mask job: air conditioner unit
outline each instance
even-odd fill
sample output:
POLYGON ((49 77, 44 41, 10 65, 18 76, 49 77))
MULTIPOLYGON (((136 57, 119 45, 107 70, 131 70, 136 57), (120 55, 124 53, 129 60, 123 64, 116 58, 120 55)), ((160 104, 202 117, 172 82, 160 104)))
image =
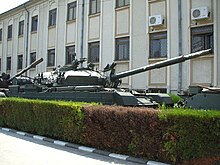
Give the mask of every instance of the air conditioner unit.
POLYGON ((151 15, 153 16, 149 16, 149 26, 155 26, 162 25, 164 23, 164 19, 162 15, 151 15))
POLYGON ((191 9, 191 19, 193 20, 204 19, 209 17, 209 12, 208 7, 198 7, 200 8, 195 8, 191 9))

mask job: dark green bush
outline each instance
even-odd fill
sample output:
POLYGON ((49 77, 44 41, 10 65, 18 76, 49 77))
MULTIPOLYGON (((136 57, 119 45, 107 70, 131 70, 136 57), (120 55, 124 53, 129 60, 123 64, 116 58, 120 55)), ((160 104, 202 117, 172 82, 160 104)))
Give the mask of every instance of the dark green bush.
POLYGON ((220 156, 220 111, 211 111, 197 110, 169 109, 167 110, 163 110, 159 115, 161 120, 161 124, 163 137, 163 146, 162 150, 166 153, 167 158, 169 158, 169 161, 176 163, 181 162, 184 160, 188 160, 196 158, 202 158, 214 156, 220 156))
POLYGON ((36 133, 40 135, 44 135, 55 138, 59 138, 63 140, 67 140, 73 142, 80 142, 80 134, 82 130, 82 123, 84 115, 81 110, 81 106, 78 104, 74 104, 70 102, 52 101, 47 101, 31 100, 11 98, 9 99, 2 99, 0 102, 0 120, 1 120, 0 124, 3 126, 7 126, 16 129, 32 133, 36 133))

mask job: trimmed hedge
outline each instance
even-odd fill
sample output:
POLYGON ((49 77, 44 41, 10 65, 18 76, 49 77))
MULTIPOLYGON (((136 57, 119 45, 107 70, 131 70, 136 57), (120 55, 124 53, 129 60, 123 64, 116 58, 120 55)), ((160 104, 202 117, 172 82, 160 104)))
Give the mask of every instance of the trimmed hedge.
POLYGON ((175 164, 188 160, 197 158, 216 157, 220 157, 220 111, 204 111, 180 109, 176 109, 158 110, 146 108, 138 108, 114 106, 105 106, 89 105, 84 103, 80 104, 76 104, 71 102, 51 101, 43 101, 20 99, 7 99, 0 99, 0 126, 13 128, 15 129, 72 142, 114 152, 165 162, 175 164))
POLYGON ((12 98, 8 99, 1 99, 0 104, 0 125, 13 128, 19 130, 25 131, 38 134, 69 141, 78 143, 80 140, 80 136, 82 129, 82 123, 84 116, 81 110, 82 109, 80 104, 57 101, 47 101, 31 100, 23 99, 12 98))

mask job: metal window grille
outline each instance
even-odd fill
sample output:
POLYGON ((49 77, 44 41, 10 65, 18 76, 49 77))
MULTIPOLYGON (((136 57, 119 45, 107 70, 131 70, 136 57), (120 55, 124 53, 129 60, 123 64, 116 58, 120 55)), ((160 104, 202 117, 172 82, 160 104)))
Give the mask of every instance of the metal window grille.
POLYGON ((99 62, 100 45, 99 42, 93 42, 95 43, 90 43, 89 46, 89 52, 88 50, 89 53, 88 58, 88 62, 97 63, 99 62))
POLYGON ((66 47, 66 64, 69 65, 67 64, 72 64, 73 60, 75 60, 75 55, 76 57, 75 52, 75 46, 70 46, 66 47))
POLYGON ((50 49, 52 50, 48 50, 48 57, 47 62, 47 66, 54 66, 55 62, 55 49, 50 49))
POLYGON ((163 32, 161 33, 156 33, 150 34, 150 58, 162 58, 167 57, 167 32, 163 32))
POLYGON ((116 50, 115 55, 115 60, 129 60, 129 50, 130 52, 129 47, 129 37, 125 37, 127 38, 122 38, 116 39, 116 45, 115 52, 116 50))
POLYGON ((68 21, 73 20, 77 19, 76 18, 76 12, 77 6, 77 2, 75 1, 76 2, 69 3, 68 6, 67 19, 68 21))
POLYGON ((49 13, 49 26, 52 26, 56 25, 56 19, 57 13, 57 9, 52 9, 54 10, 50 10, 49 13))
POLYGON ((191 41, 191 52, 195 52, 207 49, 212 49, 214 48, 213 31, 213 26, 204 26, 206 27, 202 27, 192 28, 191 31, 191 36, 192 40, 191 41))

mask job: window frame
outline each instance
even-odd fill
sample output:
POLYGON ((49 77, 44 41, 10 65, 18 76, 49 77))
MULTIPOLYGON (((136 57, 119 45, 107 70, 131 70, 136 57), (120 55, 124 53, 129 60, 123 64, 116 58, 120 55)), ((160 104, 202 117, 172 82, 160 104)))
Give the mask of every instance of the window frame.
POLYGON ((8 28, 7 39, 10 40, 12 39, 13 31, 13 25, 8 25, 8 28))
POLYGON ((191 28, 191 51, 192 53, 203 50, 212 48, 210 49, 214 50, 214 29, 213 25, 209 25, 207 26, 197 27, 191 28), (197 43, 194 43, 194 37, 199 37, 203 39, 203 41, 200 41, 202 45, 199 45, 197 40, 197 43), (202 48, 194 48, 194 45, 200 46, 202 48))
POLYGON ((101 0, 90 0, 89 3, 89 15, 93 15, 101 12, 101 0))
POLYGON ((131 5, 130 4, 130 0, 116 0, 116 8, 120 8, 123 7, 131 5))
POLYGON ((53 67, 55 64, 55 49, 50 49, 48 50, 47 59, 47 67, 53 67))
POLYGON ((152 59, 163 58, 167 58, 168 50, 168 46, 167 31, 165 31, 163 32, 151 33, 150 36, 150 43, 149 41, 150 45, 149 58, 152 59), (155 47, 158 46, 160 49, 156 51, 159 52, 159 55, 152 54, 155 52, 155 51, 153 47, 154 45, 155 47), (161 46, 163 43, 164 38, 166 40, 166 44, 165 49, 166 47, 165 51, 162 50, 162 46, 161 46), (161 45, 156 45, 157 44, 153 43, 153 41, 157 42, 156 41, 161 45), (163 52, 166 52, 164 55, 163 52))
POLYGON ((8 57, 7 57, 6 70, 9 71, 11 70, 11 59, 12 61, 11 57, 12 56, 8 57))
POLYGON ((66 55, 65 64, 67 65, 72 64, 72 61, 75 60, 75 45, 70 45, 72 46, 66 46, 66 55), (74 51, 73 54, 70 54, 70 49, 71 47, 74 51))
POLYGON ((67 21, 77 20, 76 19, 76 15, 77 11, 76 13, 77 9, 77 1, 73 1, 75 2, 72 2, 68 4, 67 5, 67 21), (72 15, 70 11, 72 10, 72 15))
POLYGON ((24 20, 23 20, 19 22, 18 32, 18 36, 22 36, 24 33, 24 20))
POLYGON ((38 28, 38 15, 32 17, 31 28, 31 32, 37 32, 38 28))
MULTIPOLYGON (((31 52, 30 54, 30 58, 29 63, 32 64, 35 60, 36 62, 36 52, 31 52)), ((34 68, 37 66, 33 67, 34 68)))
POLYGON ((54 26, 56 26, 57 18, 57 8, 50 10, 49 13, 49 20, 48 25, 49 27, 54 26))
POLYGON ((3 31, 1 27, 0 32, 0 41, 1 43, 3 38, 2 37, 3 32, 2 34, 3 31))
POLYGON ((129 60, 130 58, 130 37, 123 37, 121 38, 116 38, 115 43, 115 59, 116 61, 120 61, 129 60), (120 53, 121 49, 120 51, 121 48, 123 49, 122 56, 120 53), (127 54, 124 53, 128 52, 127 53, 127 54), (122 47, 120 46, 124 46, 122 47))
POLYGON ((21 53, 19 56, 18 54, 17 61, 17 70, 21 70, 23 67, 23 55, 21 53))
POLYGON ((92 42, 88 44, 88 62, 95 63, 99 63, 100 55, 100 42, 98 41, 96 42, 92 42))

